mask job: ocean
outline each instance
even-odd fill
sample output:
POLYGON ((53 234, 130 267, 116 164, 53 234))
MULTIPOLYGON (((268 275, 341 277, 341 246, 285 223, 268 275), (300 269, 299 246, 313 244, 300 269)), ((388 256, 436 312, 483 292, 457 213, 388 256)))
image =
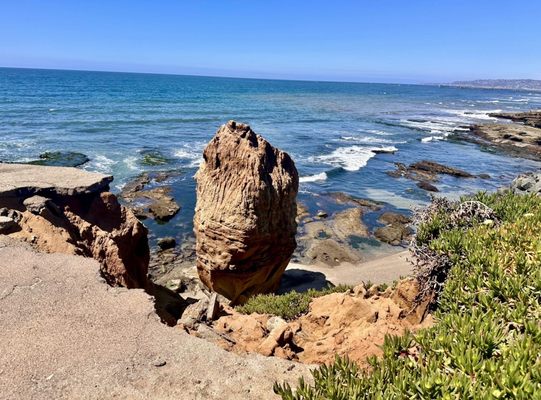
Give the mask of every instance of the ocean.
POLYGON ((19 162, 34 160, 47 151, 72 151, 85 153, 91 160, 80 168, 115 175, 112 190, 118 193, 127 182, 146 170, 177 170, 181 173, 169 179, 174 193, 183 210, 168 224, 159 225, 152 221, 145 222, 151 229, 151 238, 171 234, 181 239, 191 235, 195 192, 194 175, 201 160, 203 148, 220 125, 231 119, 246 123, 276 146, 288 152, 295 161, 301 177, 299 199, 314 209, 325 205, 318 200, 323 193, 338 192, 385 202, 394 209, 411 209, 430 201, 430 195, 410 180, 392 178, 385 173, 394 169, 394 162, 411 163, 425 159, 460 168, 474 174, 489 174, 491 179, 463 179, 444 176, 437 185, 443 195, 454 197, 479 190, 494 190, 509 183, 518 173, 541 168, 541 163, 510 156, 450 137, 455 130, 466 130, 467 124, 494 121, 487 113, 498 111, 518 111, 541 107, 541 92, 460 88, 417 85, 291 81, 122 73, 0 68, 0 161, 19 162), (142 161, 148 152, 159 152, 165 161, 164 165, 148 166, 142 161))

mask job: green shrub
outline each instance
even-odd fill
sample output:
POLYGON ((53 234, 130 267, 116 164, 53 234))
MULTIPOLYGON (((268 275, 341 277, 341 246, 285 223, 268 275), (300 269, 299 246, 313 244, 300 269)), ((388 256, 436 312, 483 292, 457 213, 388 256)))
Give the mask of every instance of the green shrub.
POLYGON ((258 313, 261 314, 270 314, 278 316, 287 320, 290 320, 308 312, 310 302, 314 298, 333 293, 344 292, 351 289, 351 286, 343 285, 340 285, 320 290, 311 289, 301 293, 293 291, 281 295, 269 294, 261 294, 251 298, 243 305, 237 307, 237 311, 244 314, 258 313))
POLYGON ((408 399, 541 399, 541 198, 532 196, 521 197, 510 193, 492 194, 481 193, 474 197, 493 211, 498 223, 493 225, 481 220, 465 221, 461 224, 449 224, 449 217, 435 211, 434 217, 424 221, 418 240, 424 241, 430 249, 450 260, 451 266, 439 297, 434 315, 436 323, 433 327, 400 337, 387 337, 383 346, 383 355, 381 359, 370 358, 371 369, 362 370, 349 360, 337 359, 331 366, 323 366, 313 372, 314 384, 300 383, 295 392, 286 384, 275 384, 275 392, 287 400, 408 399))

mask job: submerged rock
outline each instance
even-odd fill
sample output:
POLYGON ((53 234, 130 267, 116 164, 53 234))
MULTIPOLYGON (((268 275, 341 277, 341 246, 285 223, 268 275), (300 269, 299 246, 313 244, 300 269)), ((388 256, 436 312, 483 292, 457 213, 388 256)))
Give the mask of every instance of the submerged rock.
POLYGON ((157 244, 160 248, 160 249, 164 250, 168 249, 173 248, 176 246, 176 242, 175 238, 171 237, 165 237, 158 239, 157 244))
POLYGON ((172 172, 145 172, 141 174, 123 188, 120 196, 127 206, 131 208, 139 219, 153 218, 159 222, 166 222, 170 220, 180 211, 180 207, 176 201, 171 195, 172 190, 170 186, 163 184, 168 178, 179 174, 173 170, 172 172), (156 184, 160 186, 149 187, 156 184))
POLYGON ((194 230, 196 237, 197 266, 200 278, 205 285, 236 303, 242 302, 252 295, 275 290, 296 246, 296 197, 298 189, 298 174, 293 161, 288 154, 273 147, 247 125, 230 121, 219 129, 204 151, 204 161, 196 174, 197 186, 197 202, 194 219, 194 230))
POLYGON ((38 160, 28 162, 28 164, 37 165, 50 166, 73 167, 77 167, 82 165, 86 163, 91 160, 84 154, 76 152, 71 152, 56 151, 52 152, 47 152, 40 154, 38 160))
POLYGON ((171 160, 160 152, 156 150, 142 150, 140 153, 142 158, 139 163, 145 166, 153 166, 166 165, 171 163, 171 160))
MULTIPOLYGON (((387 172, 387 174, 393 177, 402 177, 418 181, 422 183, 423 188, 428 187, 427 184, 431 182, 436 182, 438 179, 438 175, 443 174, 453 176, 459 178, 472 178, 476 176, 460 169, 448 166, 433 161, 423 160, 407 166, 402 163, 395 163, 396 170, 387 172)), ((432 184, 431 189, 435 188, 432 184)))
POLYGON ((414 231, 407 225, 411 222, 410 218, 402 214, 394 212, 384 212, 377 221, 385 225, 385 226, 376 228, 374 231, 374 236, 383 242, 393 245, 400 245, 410 239, 414 231))

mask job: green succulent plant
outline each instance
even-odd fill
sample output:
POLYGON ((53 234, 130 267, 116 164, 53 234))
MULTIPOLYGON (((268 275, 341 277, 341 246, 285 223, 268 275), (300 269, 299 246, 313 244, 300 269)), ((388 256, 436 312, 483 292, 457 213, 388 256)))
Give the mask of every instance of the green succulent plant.
POLYGON ((413 335, 409 333, 401 337, 387 337, 383 345, 383 357, 369 359, 370 368, 362 369, 347 359, 337 358, 334 363, 320 367, 313 371, 313 384, 302 380, 294 390, 287 384, 276 383, 273 390, 285 400, 416 399, 541 399, 541 198, 534 196, 520 196, 507 192, 494 194, 481 193, 456 203, 439 202, 420 223, 415 242, 431 250, 434 257, 442 257, 448 266, 434 309, 435 325, 413 335), (461 205, 471 201, 483 204, 492 218, 478 218, 481 214, 461 205))

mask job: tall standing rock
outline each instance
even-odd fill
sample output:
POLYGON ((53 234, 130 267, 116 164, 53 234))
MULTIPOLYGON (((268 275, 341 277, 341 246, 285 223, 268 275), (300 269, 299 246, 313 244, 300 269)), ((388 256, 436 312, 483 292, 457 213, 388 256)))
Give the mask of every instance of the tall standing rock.
POLYGON ((298 189, 298 174, 293 161, 288 154, 273 147, 247 125, 230 121, 219 129, 204 151, 204 161, 196 174, 197 186, 197 202, 194 220, 194 228, 196 239, 197 266, 200 278, 205 285, 236 303, 241 303, 254 294, 275 291, 296 246, 296 197, 298 189))

